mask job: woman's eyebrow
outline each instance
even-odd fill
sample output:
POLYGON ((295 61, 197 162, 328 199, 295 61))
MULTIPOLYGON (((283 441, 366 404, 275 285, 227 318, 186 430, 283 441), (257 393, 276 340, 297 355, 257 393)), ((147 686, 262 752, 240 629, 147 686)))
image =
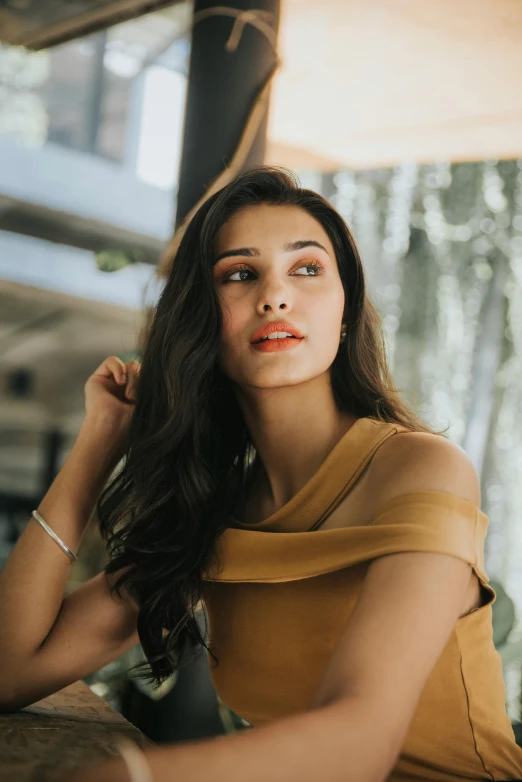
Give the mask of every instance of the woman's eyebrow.
POLYGON ((309 246, 313 246, 317 247, 321 249, 328 254, 328 252, 324 246, 318 242, 314 240, 300 240, 295 242, 287 244, 283 247, 286 252, 291 252, 299 250, 309 246))
POLYGON ((226 257, 241 256, 255 257, 261 254, 259 249, 254 247, 244 247, 242 248, 232 249, 225 251, 218 256, 217 257, 214 262, 215 263, 226 257))
MULTIPOLYGON (((262 255, 260 251, 257 247, 242 247, 244 248, 239 248, 227 250, 222 253, 215 259, 215 263, 226 257, 244 256, 249 257, 254 257, 262 255)), ((314 240, 301 240, 291 243, 285 244, 283 248, 285 252, 293 252, 309 246, 314 246, 319 248, 328 254, 326 248, 318 242, 314 240)))

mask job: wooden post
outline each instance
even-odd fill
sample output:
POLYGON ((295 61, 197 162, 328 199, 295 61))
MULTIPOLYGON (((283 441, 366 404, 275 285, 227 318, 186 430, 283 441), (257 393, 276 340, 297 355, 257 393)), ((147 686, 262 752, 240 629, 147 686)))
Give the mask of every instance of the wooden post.
MULTIPOLYGON (((225 47, 236 20, 231 16, 215 16, 203 18, 195 24, 193 31, 185 115, 185 122, 179 176, 176 219, 176 227, 204 194, 207 187, 230 161, 237 146, 251 107, 274 66, 275 54, 269 39, 251 24, 246 23, 235 51, 229 52, 225 47)), ((279 0, 235 0, 233 6, 241 11, 258 11, 277 34, 279 19, 279 0)), ((267 120, 266 116, 260 126, 245 164, 244 169, 264 161, 267 120)), ((194 9, 195 15, 217 5, 213 0, 195 0, 194 9)))

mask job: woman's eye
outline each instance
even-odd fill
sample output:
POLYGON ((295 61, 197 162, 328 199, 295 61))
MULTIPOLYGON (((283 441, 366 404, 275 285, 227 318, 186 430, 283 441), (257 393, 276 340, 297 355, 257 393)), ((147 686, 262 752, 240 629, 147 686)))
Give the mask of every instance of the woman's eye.
POLYGON ((237 269, 237 270, 226 277, 226 281, 244 281, 243 278, 238 279, 234 280, 233 277, 236 275, 240 275, 246 273, 251 273, 249 269, 245 268, 240 268, 242 269, 237 269))
MULTIPOLYGON (((309 264, 304 264, 297 269, 294 273, 298 276, 305 276, 309 277, 318 276, 322 270, 322 266, 317 263, 311 263, 309 264), (313 270, 313 273, 297 274, 298 269, 313 270)), ((240 276, 246 274, 252 274, 251 270, 245 267, 235 270, 225 277, 224 282, 238 282, 247 281, 247 278, 240 276)))
POLYGON ((313 264, 305 264, 298 268, 303 268, 308 270, 313 268, 314 272, 313 274, 299 275, 297 276, 316 276, 320 273, 321 269, 321 268, 318 263, 317 265, 316 263, 311 263, 313 264))

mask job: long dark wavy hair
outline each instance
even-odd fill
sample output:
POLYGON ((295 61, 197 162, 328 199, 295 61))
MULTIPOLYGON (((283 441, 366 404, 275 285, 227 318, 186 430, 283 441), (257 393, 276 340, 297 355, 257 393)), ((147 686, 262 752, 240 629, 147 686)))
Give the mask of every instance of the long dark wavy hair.
POLYGON ((120 595, 124 587, 140 606, 137 629, 146 660, 133 668, 134 674, 158 686, 187 661, 186 652, 204 647, 215 657, 196 621, 204 586, 202 575, 214 565, 215 540, 230 524, 230 518, 245 494, 250 467, 255 460, 255 449, 230 383, 217 364, 222 325, 222 313, 212 272, 216 237, 223 224, 240 208, 257 204, 290 205, 304 209, 323 226, 334 248, 345 296, 346 337, 331 366, 332 389, 338 409, 356 416, 404 425, 410 429, 440 435, 422 422, 400 398, 387 366, 381 316, 366 295, 365 277, 359 253, 348 226, 328 201, 315 192, 301 188, 293 173, 278 167, 261 166, 247 171, 207 200, 196 213, 187 228, 143 340, 140 374, 135 408, 119 473, 115 473, 97 501, 97 512, 102 538, 107 545, 108 560, 104 570, 107 575, 122 570, 111 589, 120 595))

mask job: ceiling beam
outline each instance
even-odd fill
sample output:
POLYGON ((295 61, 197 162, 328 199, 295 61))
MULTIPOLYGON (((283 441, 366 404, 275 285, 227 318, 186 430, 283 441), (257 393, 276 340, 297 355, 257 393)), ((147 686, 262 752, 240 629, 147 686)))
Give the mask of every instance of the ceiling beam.
POLYGON ((109 0, 94 3, 90 0, 79 1, 72 4, 53 0, 45 3, 28 2, 23 8, 1 8, 0 13, 0 40, 12 45, 20 45, 36 50, 52 47, 79 37, 87 36, 128 20, 175 5, 180 0, 109 0))

